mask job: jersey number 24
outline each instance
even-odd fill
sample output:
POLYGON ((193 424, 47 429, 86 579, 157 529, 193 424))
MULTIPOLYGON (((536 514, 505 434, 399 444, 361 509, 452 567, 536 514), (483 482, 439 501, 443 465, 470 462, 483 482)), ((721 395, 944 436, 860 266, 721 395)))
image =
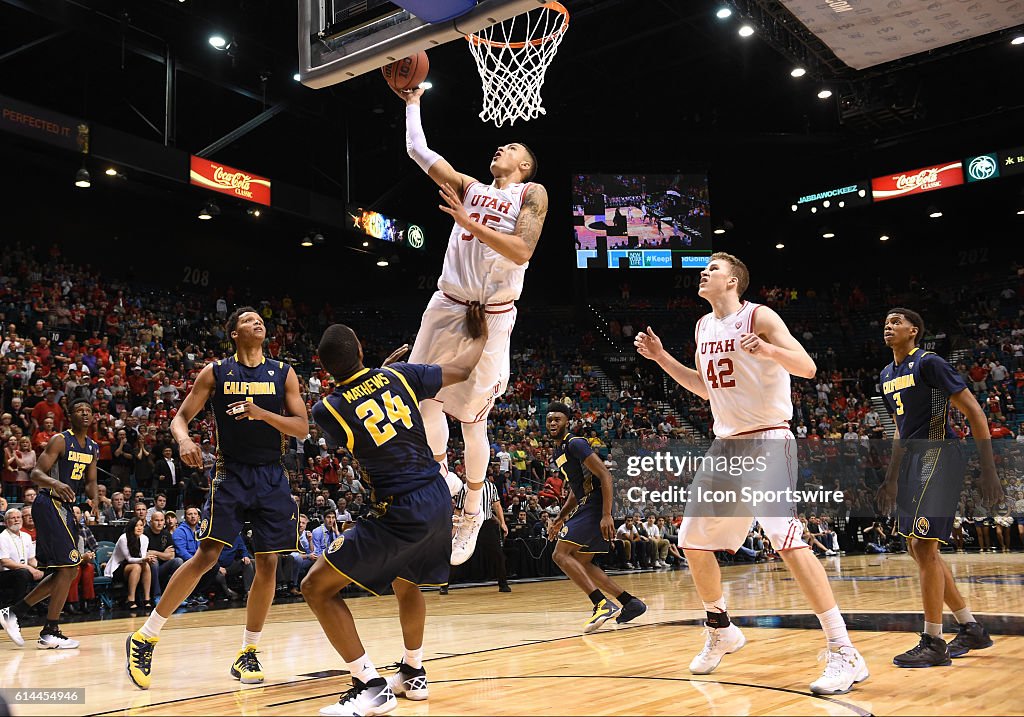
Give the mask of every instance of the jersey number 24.
POLYGON ((378 448, 396 436, 397 432, 393 424, 400 423, 407 429, 411 429, 413 425, 411 411, 400 396, 393 396, 389 390, 380 397, 384 404, 383 410, 376 399, 370 399, 356 406, 356 416, 363 421, 364 426, 378 448))

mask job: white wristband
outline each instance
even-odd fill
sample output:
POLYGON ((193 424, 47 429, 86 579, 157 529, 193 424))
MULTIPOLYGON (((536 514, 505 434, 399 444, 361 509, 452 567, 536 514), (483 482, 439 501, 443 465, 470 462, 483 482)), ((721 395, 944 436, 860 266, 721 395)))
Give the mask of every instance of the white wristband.
POLYGON ((428 172, 431 166, 441 159, 441 155, 428 148, 420 116, 420 106, 416 104, 407 104, 406 109, 406 139, 407 153, 424 172, 428 172))

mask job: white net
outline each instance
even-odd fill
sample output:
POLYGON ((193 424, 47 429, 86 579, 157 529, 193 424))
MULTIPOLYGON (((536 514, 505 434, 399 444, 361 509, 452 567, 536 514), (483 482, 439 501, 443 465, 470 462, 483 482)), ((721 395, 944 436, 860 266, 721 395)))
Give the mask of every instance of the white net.
POLYGON ((547 112, 542 106, 541 90, 544 83, 546 70, 555 56, 568 24, 568 12, 558 2, 549 2, 539 8, 488 27, 475 34, 466 37, 476 63, 483 87, 483 109, 479 116, 484 122, 493 121, 498 128, 507 121, 512 126, 517 119, 529 120, 547 112))

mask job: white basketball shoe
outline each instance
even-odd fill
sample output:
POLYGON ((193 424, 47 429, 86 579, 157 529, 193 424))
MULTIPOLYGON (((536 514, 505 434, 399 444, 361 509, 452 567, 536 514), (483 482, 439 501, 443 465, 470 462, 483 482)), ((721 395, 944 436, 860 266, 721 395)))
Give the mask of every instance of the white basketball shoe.
POLYGON ((745 637, 740 629, 734 625, 724 628, 712 628, 705 623, 705 645, 699 654, 690 662, 689 669, 691 673, 700 675, 709 674, 715 670, 725 655, 739 651, 746 643, 745 637))

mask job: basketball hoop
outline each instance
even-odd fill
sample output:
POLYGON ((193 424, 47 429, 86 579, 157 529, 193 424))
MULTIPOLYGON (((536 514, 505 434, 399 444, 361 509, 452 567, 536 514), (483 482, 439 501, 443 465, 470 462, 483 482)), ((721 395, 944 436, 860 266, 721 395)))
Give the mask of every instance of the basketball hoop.
POLYGON ((518 119, 529 120, 546 113, 540 94, 546 71, 555 55, 569 23, 569 12, 560 2, 548 2, 536 9, 466 36, 483 84, 483 110, 479 116, 484 122, 493 121, 498 128, 507 121, 512 125, 518 119))

